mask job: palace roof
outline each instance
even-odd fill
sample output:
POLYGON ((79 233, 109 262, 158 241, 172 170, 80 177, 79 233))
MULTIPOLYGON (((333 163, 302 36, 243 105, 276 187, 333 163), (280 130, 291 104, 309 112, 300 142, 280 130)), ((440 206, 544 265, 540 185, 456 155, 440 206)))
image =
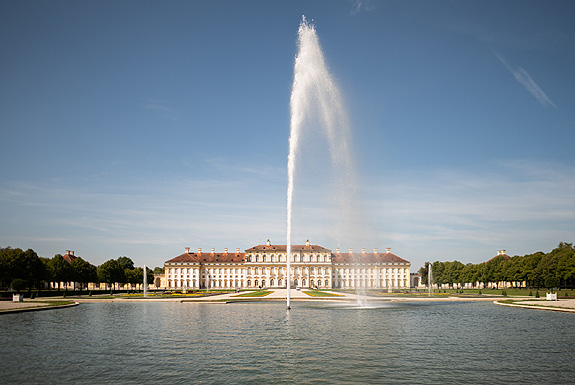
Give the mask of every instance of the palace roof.
MULTIPOLYGON (((246 250, 246 253, 261 252, 287 252, 287 245, 272 245, 269 239, 265 245, 258 245, 246 250)), ((330 253, 330 250, 318 245, 311 245, 308 239, 305 245, 291 245, 291 252, 326 252, 330 253)))
POLYGON ((203 252, 201 253, 184 253, 172 259, 167 261, 166 263, 179 263, 183 262, 194 263, 211 263, 215 262, 232 263, 230 262, 239 263, 243 263, 245 260, 245 253, 217 253, 203 252))
POLYGON ((332 256, 332 262, 337 263, 404 263, 409 263, 408 261, 395 255, 390 252, 384 253, 334 253, 332 256))

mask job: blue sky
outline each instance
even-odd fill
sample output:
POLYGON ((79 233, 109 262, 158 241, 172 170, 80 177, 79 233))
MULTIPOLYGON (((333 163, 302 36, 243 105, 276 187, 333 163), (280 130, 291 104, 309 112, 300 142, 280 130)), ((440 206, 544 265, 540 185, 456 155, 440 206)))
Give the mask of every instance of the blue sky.
MULTIPOLYGON (((0 125, 2 144, 0 154, 0 246, 32 248, 46 258, 70 249, 95 264, 126 254, 138 265, 160 266, 185 248, 245 249, 265 242, 286 243, 286 168, 289 132, 289 105, 298 25, 303 15, 314 21, 328 65, 343 94, 351 122, 365 230, 359 245, 338 244, 330 230, 333 209, 321 185, 322 163, 310 164, 299 204, 293 242, 310 241, 329 248, 391 248, 394 253, 411 261, 415 271, 427 260, 457 260, 476 263, 492 258, 500 248, 512 256, 553 249, 560 241, 574 242, 575 226, 575 4, 571 1, 211 1, 4 1, 0 3, 0 125)), ((322 147, 306 146, 321 159, 322 147)))

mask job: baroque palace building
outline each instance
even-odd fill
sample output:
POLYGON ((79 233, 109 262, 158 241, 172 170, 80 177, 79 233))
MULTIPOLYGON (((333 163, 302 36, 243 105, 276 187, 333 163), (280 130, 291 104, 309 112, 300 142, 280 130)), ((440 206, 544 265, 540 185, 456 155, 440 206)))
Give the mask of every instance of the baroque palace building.
MULTIPOLYGON (((209 252, 202 252, 202 248, 193 253, 187 246, 184 253, 165 262, 165 284, 168 289, 221 289, 258 288, 286 288, 286 245, 272 245, 269 240, 263 245, 258 245, 241 252, 238 248, 234 253, 225 248, 223 253, 216 253, 214 248, 209 252)), ((355 253, 350 248, 348 253, 342 253, 337 248, 335 253, 319 245, 311 245, 308 239, 305 245, 291 245, 291 287, 330 289, 334 288, 351 289, 363 288, 370 289, 406 289, 410 287, 410 262, 392 254, 389 247, 384 254, 375 249, 371 254, 362 249, 361 253, 355 253)))

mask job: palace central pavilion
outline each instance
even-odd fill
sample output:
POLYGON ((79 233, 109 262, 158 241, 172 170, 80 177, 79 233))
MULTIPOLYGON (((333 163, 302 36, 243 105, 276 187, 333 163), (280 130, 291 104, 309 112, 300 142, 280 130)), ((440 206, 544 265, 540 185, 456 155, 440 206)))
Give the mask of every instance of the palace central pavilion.
MULTIPOLYGON (((199 289, 286 288, 286 245, 274 245, 268 240, 265 244, 255 246, 242 252, 238 249, 230 253, 227 248, 221 253, 216 253, 214 249, 209 252, 202 252, 202 248, 190 253, 190 248, 186 248, 184 253, 165 262, 165 281, 168 289, 199 289)), ((392 254, 389 248, 382 254, 376 249, 371 253, 366 253, 364 248, 360 253, 354 253, 350 248, 348 253, 342 253, 337 248, 335 253, 319 245, 311 245, 308 239, 305 245, 291 245, 291 287, 333 289, 331 288, 352 289, 360 288, 373 289, 407 289, 410 284, 410 262, 392 254)))

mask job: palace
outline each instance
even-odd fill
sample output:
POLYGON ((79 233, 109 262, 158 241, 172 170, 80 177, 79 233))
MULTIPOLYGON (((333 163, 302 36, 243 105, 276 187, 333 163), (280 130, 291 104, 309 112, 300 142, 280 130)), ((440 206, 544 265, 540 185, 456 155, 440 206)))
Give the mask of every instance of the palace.
MULTIPOLYGON (((168 289, 199 289, 286 288, 286 245, 272 245, 269 240, 263 245, 257 245, 240 253, 240 249, 230 253, 227 248, 221 253, 216 253, 214 248, 209 252, 204 252, 200 249, 192 253, 187 246, 184 253, 165 262, 165 284, 168 289)), ((406 289, 410 287, 410 262, 392 254, 389 247, 384 254, 375 249, 371 254, 362 249, 361 253, 355 253, 350 248, 348 253, 341 253, 339 248, 335 252, 318 245, 311 245, 308 239, 305 245, 291 245, 291 287, 330 289, 334 288, 349 289, 365 288, 370 289, 406 289)))

